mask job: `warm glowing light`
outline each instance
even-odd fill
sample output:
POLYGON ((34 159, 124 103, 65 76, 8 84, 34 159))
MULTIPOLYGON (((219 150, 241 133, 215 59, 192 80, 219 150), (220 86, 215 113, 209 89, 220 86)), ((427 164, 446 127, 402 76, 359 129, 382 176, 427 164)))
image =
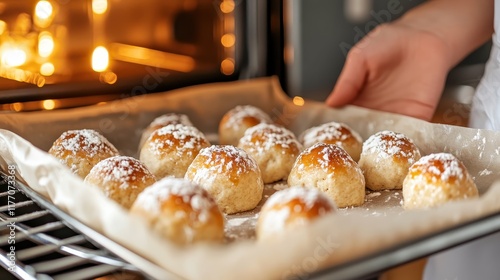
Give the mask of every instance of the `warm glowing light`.
POLYGON ((224 0, 220 5, 220 10, 224 13, 229 13, 233 11, 235 7, 235 2, 231 0, 224 0))
POLYGON ((98 14, 103 14, 107 11, 108 7, 108 1, 106 0, 92 0, 92 9, 93 13, 98 14))
POLYGON ((44 75, 45 76, 50 76, 54 74, 55 70, 55 68, 53 64, 49 62, 45 62, 47 63, 43 63, 40 68, 40 74, 44 75))
POLYGON ((51 33, 44 31, 46 32, 41 32, 39 36, 38 47, 38 52, 41 57, 49 57, 53 52, 55 44, 51 33))
POLYGON ((235 42, 235 35, 230 33, 226 34, 224 34, 221 38, 221 42, 223 46, 228 48, 234 46, 235 42))
POLYGON ((55 108, 55 104, 56 105, 54 100, 50 100, 50 99, 48 100, 44 100, 42 103, 42 107, 46 110, 53 110, 55 108))
POLYGON ((224 30, 231 31, 229 30, 234 30, 235 26, 235 18, 232 16, 227 16, 229 17, 225 17, 223 25, 224 29, 224 30))
POLYGON ((12 110, 18 112, 20 112, 23 108, 23 104, 19 102, 15 102, 17 103, 14 103, 10 105, 12 110))
POLYGON ((53 7, 51 3, 48 1, 44 0, 37 2, 35 9, 35 16, 39 18, 40 19, 45 20, 49 19, 52 15, 53 11, 53 7))
MULTIPOLYGON (((196 61, 192 57, 188 56, 165 52, 155 50, 142 47, 117 43, 112 43, 110 46, 110 52, 113 59, 116 60, 122 61, 155 67, 157 68, 168 69, 181 72, 191 72, 196 66, 196 61)), ((166 73, 162 73, 164 76, 166 73)))
POLYGON ((292 101, 294 105, 299 106, 303 106, 305 104, 305 100, 301 97, 299 96, 295 96, 292 101))
POLYGON ((0 35, 4 34, 7 29, 7 25, 5 21, 1 20, 0 21, 0 35))
POLYGON ((35 7, 34 19, 34 23, 38 26, 44 28, 49 26, 54 16, 54 9, 50 1, 44 0, 39 0, 35 7))
POLYGON ((0 67, 0 77, 21 82, 32 84, 41 87, 45 85, 45 78, 37 73, 33 73, 33 72, 12 67, 0 67))
POLYGON ((109 53, 107 49, 103 46, 99 46, 94 49, 94 51, 92 57, 92 69, 97 72, 102 72, 104 71, 108 68, 109 64, 109 53))
POLYGON ((2 65, 9 67, 17 67, 22 65, 26 63, 27 57, 27 55, 25 51, 21 49, 17 48, 9 48, 3 50, 1 58, 2 65))
POLYGON ((117 75, 113 72, 104 72, 106 73, 101 73, 100 78, 101 81, 108 84, 112 84, 116 83, 117 79, 117 75))
POLYGON ((230 75, 234 73, 235 67, 234 61, 232 59, 226 58, 221 63, 221 72, 226 75, 230 75))

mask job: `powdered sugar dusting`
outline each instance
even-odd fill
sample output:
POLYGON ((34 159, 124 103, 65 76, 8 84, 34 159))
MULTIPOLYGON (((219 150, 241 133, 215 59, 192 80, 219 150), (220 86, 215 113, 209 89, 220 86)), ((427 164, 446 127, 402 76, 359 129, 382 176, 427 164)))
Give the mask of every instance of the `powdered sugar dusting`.
POLYGON ((329 204, 331 208, 335 208, 334 204, 322 193, 316 189, 312 189, 301 187, 292 187, 279 191, 278 191, 271 196, 264 205, 263 210, 267 208, 272 208, 278 205, 286 204, 293 200, 298 200, 302 202, 305 208, 300 210, 308 211, 313 208, 315 204, 319 201, 329 204))
POLYGON ((493 171, 487 169, 483 169, 483 170, 479 172, 479 176, 487 176, 493 174, 493 171))
POLYGON ((221 172, 225 172, 234 168, 236 168, 237 174, 242 174, 246 172, 251 169, 257 169, 258 167, 255 161, 245 152, 241 149, 230 145, 215 145, 204 149, 199 153, 210 159, 206 162, 211 166, 218 166, 217 169, 221 172))
POLYGON ((394 157, 402 157, 408 159, 409 164, 413 164, 415 162, 415 158, 419 158, 420 154, 418 149, 411 139, 410 139, 403 134, 385 130, 387 131, 381 131, 369 137, 363 144, 362 155, 372 154, 377 156, 376 160, 377 162, 383 159, 394 157))
POLYGON ((163 115, 162 115, 154 119, 149 126, 150 127, 162 127, 171 124, 182 124, 188 126, 193 126, 187 115, 181 114, 172 113, 168 113, 163 115))
MULTIPOLYGON (((298 158, 296 162, 308 162, 315 166, 320 166, 325 172, 329 172, 329 169, 339 166, 354 167, 356 164, 348 154, 343 149, 336 145, 330 144, 320 143, 316 143, 316 144, 308 148, 301 153, 298 158), (311 161, 303 160, 304 157, 310 157, 314 160, 311 161)), ((298 166, 299 170, 304 168, 307 166, 303 163, 298 166)))
POLYGON ((319 190, 300 187, 291 187, 275 193, 267 200, 260 213, 266 213, 260 217, 259 226, 266 229, 269 232, 277 232, 284 229, 289 218, 294 213, 309 213, 314 207, 318 207, 318 213, 320 216, 325 214, 336 208, 332 201, 323 194, 319 190), (290 204, 294 199, 297 203, 290 204))
POLYGON ((95 130, 87 129, 80 130, 70 130, 63 133, 56 141, 60 141, 59 145, 53 145, 52 151, 56 152, 60 152, 69 151, 74 155, 79 152, 82 151, 90 157, 95 157, 99 153, 103 152, 112 155, 118 155, 117 149, 103 136, 95 130))
POLYGON ((247 150, 255 153, 262 154, 267 152, 272 148, 277 146, 284 150, 294 148, 300 151, 301 145, 297 140, 295 136, 292 132, 287 129, 273 124, 261 123, 246 130, 244 136, 240 140, 240 146, 244 145, 247 150))
POLYGON ((342 123, 333 122, 329 122, 309 129, 303 132, 300 138, 304 146, 307 147, 311 146, 319 142, 326 142, 342 146, 342 143, 352 137, 358 142, 362 143, 362 139, 360 135, 348 126, 342 123))
POLYGON ((288 184, 282 183, 276 183, 272 185, 274 190, 278 191, 283 190, 289 187, 288 184))
POLYGON ((258 170, 258 166, 254 159, 249 156, 244 150, 230 145, 215 145, 202 149, 193 163, 200 159, 203 160, 203 168, 197 168, 193 181, 198 182, 203 181, 207 182, 214 180, 219 174, 227 174, 237 176, 247 173, 253 170, 258 170))
POLYGON ((286 207, 284 207, 278 210, 274 210, 267 212, 266 216, 259 222, 261 227, 266 229, 266 231, 271 232, 279 232, 283 230, 286 226, 286 222, 288 219, 291 213, 290 208, 286 207))
POLYGON ((434 154, 431 154, 423 157, 419 160, 409 169, 412 174, 420 173, 431 174, 432 176, 432 180, 434 181, 438 179, 441 181, 445 182, 451 179, 456 179, 461 180, 468 175, 467 171, 463 165, 456 157, 451 154, 447 153, 438 153, 434 154))
POLYGON ((194 211, 198 212, 197 218, 202 222, 208 221, 209 213, 213 207, 217 207, 214 201, 203 188, 185 179, 169 177, 167 177, 146 188, 142 193, 140 193, 135 203, 141 206, 145 210, 156 214, 160 213, 164 202, 167 201, 173 197, 179 197, 182 199, 177 199, 175 203, 181 203, 189 205, 194 211))
POLYGON ((227 113, 229 117, 225 125, 228 127, 236 127, 241 125, 244 118, 249 117, 253 117, 261 122, 268 123, 272 123, 271 119, 265 112, 258 108, 254 106, 248 105, 244 105, 242 106, 238 106, 234 108, 227 113))
POLYGON ((371 199, 379 196, 382 194, 379 192, 372 192, 368 194, 367 194, 365 199, 371 199))
POLYGON ((193 149, 196 151, 209 144, 209 143, 204 134, 194 127, 181 124, 170 124, 155 131, 150 137, 147 142, 151 150, 156 154, 161 154, 164 149, 175 149, 178 155, 191 154, 193 149))
POLYGON ((155 176, 141 163, 141 162, 134 158, 126 156, 115 156, 101 161, 92 168, 90 174, 102 177, 103 186, 112 182, 118 182, 121 189, 133 188, 137 188, 137 180, 143 184, 145 184, 155 176))

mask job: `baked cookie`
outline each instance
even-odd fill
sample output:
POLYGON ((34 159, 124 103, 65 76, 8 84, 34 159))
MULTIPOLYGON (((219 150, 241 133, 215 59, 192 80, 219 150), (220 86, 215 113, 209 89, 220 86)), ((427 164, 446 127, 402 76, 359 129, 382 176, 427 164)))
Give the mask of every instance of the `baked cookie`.
POLYGON ((219 144, 226 145, 230 145, 237 146, 240 139, 244 134, 247 129, 261 123, 272 123, 271 118, 265 112, 258 108, 250 105, 243 106, 238 106, 232 109, 226 113, 220 121, 218 130, 219 134, 219 144))
POLYGON ((256 207, 262 198, 264 187, 260 170, 256 162, 243 150, 230 145, 216 145, 202 149, 189 167, 186 173, 186 178, 200 185, 212 195, 222 211, 227 214, 235 213, 250 210, 256 207))
POLYGON ((260 211, 256 229, 257 237, 260 239, 273 237, 284 231, 307 225, 310 222, 322 216, 335 211, 336 208, 332 200, 318 190, 300 187, 291 187, 275 193, 267 200, 260 211))
POLYGON ((84 179, 90 171, 94 165, 103 160, 110 157, 119 155, 118 151, 106 138, 96 131, 91 129, 84 129, 80 130, 70 130, 63 133, 53 144, 48 152, 59 160, 62 163, 70 168, 72 172, 84 179))
POLYGON ((154 175, 138 160, 134 158, 126 156, 115 156, 103 160, 94 166, 84 180, 86 182, 99 187, 104 193, 108 197, 117 202, 125 208, 129 209, 137 197, 145 188, 156 182, 154 175))
POLYGON ((157 178, 161 178, 171 176, 180 178, 184 177, 186 170, 201 149, 211 145, 202 132, 200 132, 197 128, 180 124, 174 125, 168 125, 154 131, 146 141, 140 152, 140 159, 157 178))
POLYGON ((405 209, 415 209, 428 208, 438 206, 450 201, 465 199, 478 196, 478 191, 476 186, 463 163, 450 153, 438 153, 428 155, 423 157, 411 166, 407 175, 404 180, 402 194, 403 192, 404 206, 405 209))
POLYGON ((318 143, 334 144, 344 149, 355 161, 359 161, 363 143, 361 136, 355 131, 345 124, 334 122, 329 122, 306 130, 301 134, 300 139, 302 143, 306 148, 318 143))
POLYGON ((400 133, 389 131, 381 131, 369 137, 364 143, 359 163, 359 166, 363 171, 366 181, 367 188, 376 191, 389 189, 401 189, 404 179, 408 172, 409 167, 421 157, 419 150, 412 140, 400 133))
POLYGON ((257 163, 261 172, 264 183, 270 183, 287 178, 296 158, 302 149, 302 145, 297 140, 294 134, 290 131, 282 127, 272 124, 262 123, 250 128, 249 127, 239 142, 238 147, 246 151, 257 163))
POLYGON ((224 238, 224 220, 221 212, 212 197, 201 187, 185 179, 168 177, 159 181, 147 188, 140 194, 130 210, 131 214, 146 220, 153 230, 160 235, 178 244, 182 245, 200 242, 221 242, 224 238))
POLYGON ((361 170, 356 163, 343 149, 336 145, 322 143, 318 143, 302 151, 296 160, 288 178, 288 186, 300 186, 308 188, 315 188, 326 194, 329 198, 333 200, 338 207, 358 206, 364 204, 365 192, 365 180, 361 170))

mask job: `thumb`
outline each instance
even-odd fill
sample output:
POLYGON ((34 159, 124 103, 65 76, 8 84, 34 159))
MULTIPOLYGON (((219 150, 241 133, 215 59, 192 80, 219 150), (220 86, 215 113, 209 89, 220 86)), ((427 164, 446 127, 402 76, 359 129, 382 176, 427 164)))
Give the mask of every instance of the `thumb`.
POLYGON ((363 87, 365 82, 367 71, 364 61, 359 55, 359 53, 350 53, 347 58, 346 62, 338 79, 333 89, 333 90, 325 101, 328 106, 337 107, 345 105, 351 103, 357 96, 363 87))

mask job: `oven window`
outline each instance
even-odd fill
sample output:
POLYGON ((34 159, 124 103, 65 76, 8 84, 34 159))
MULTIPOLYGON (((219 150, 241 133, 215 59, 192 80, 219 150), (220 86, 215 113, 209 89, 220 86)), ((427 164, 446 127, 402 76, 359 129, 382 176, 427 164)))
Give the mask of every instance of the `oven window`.
POLYGON ((236 50, 242 37, 238 27, 239 15, 244 7, 233 0, 95 0, 78 1, 70 0, 10 0, 0 2, 0 103, 9 105, 2 110, 24 111, 28 109, 19 107, 22 102, 25 106, 31 101, 66 98, 112 95, 135 95, 165 90, 198 83, 235 79, 239 69, 239 62, 236 56, 236 50))

